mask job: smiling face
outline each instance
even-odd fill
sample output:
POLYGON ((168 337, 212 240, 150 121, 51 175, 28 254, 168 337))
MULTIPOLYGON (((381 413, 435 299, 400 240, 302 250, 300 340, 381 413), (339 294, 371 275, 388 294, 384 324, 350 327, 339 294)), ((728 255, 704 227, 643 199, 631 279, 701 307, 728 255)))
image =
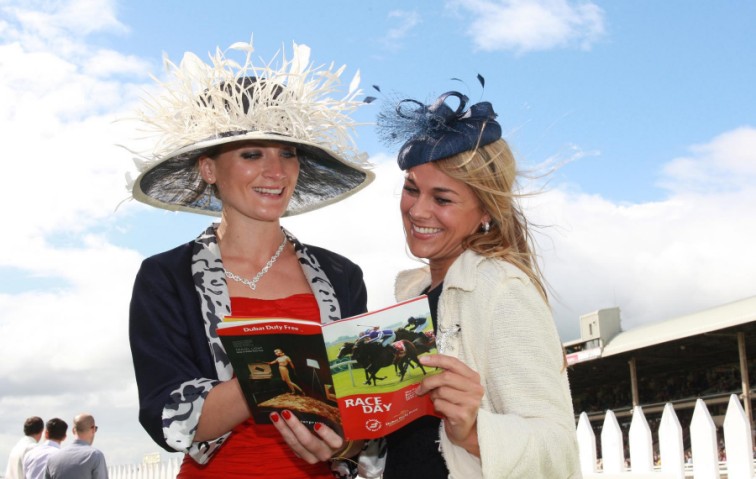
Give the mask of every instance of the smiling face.
POLYGON ((215 157, 204 156, 199 159, 200 174, 207 183, 214 184, 223 203, 223 216, 229 218, 240 216, 261 221, 278 221, 285 212, 295 189, 299 173, 299 160, 294 146, 270 142, 243 142, 224 145, 215 157))
POLYGON ((407 171, 400 204, 407 245, 415 257, 428 259, 434 276, 434 285, 442 279, 449 267, 463 251, 462 241, 480 228, 482 223, 490 221, 490 217, 483 209, 479 200, 470 187, 461 181, 450 177, 431 162, 416 166, 407 171))

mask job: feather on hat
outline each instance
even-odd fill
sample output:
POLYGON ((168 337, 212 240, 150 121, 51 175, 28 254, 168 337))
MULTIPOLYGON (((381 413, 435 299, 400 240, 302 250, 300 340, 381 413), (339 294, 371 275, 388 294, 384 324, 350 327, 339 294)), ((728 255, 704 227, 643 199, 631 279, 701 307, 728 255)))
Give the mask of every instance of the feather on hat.
POLYGON ((163 59, 169 78, 165 81, 156 80, 163 93, 147 98, 138 116, 148 134, 157 136, 154 152, 135 161, 140 174, 129 186, 136 200, 161 208, 219 216, 222 206, 220 200, 214 196, 212 187, 202 180, 197 167, 197 159, 222 144, 244 141, 273 141, 296 146, 300 160, 300 177, 285 215, 292 215, 312 210, 343 199, 369 184, 374 178, 364 153, 358 151, 351 136, 356 123, 347 115, 365 102, 356 98, 361 95, 359 71, 355 74, 342 98, 333 97, 339 90, 345 66, 314 67, 310 62, 309 46, 294 44, 291 59, 281 52, 280 65, 274 66, 273 61, 261 66, 252 65, 251 55, 254 50, 251 41, 232 44, 228 49, 247 53, 244 64, 237 63, 219 49, 205 62, 188 51, 178 65, 163 59))

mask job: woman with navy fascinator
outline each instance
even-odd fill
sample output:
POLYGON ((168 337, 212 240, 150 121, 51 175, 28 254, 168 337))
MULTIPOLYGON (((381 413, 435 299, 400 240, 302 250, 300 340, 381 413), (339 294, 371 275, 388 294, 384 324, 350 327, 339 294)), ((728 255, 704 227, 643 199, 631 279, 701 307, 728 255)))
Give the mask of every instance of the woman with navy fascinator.
POLYGON ((424 267, 399 273, 395 286, 396 300, 428 294, 439 354, 421 356, 423 364, 443 369, 442 374, 425 377, 417 392, 431 397, 438 416, 423 418, 388 436, 384 479, 412 477, 435 478, 580 478, 574 418, 563 349, 548 304, 546 288, 538 267, 527 220, 518 203, 516 163, 490 103, 482 102, 469 106, 467 96, 451 90, 429 105, 408 98, 386 106, 377 118, 381 138, 389 145, 399 144, 398 163, 405 175, 400 207, 409 252, 426 263, 424 267))

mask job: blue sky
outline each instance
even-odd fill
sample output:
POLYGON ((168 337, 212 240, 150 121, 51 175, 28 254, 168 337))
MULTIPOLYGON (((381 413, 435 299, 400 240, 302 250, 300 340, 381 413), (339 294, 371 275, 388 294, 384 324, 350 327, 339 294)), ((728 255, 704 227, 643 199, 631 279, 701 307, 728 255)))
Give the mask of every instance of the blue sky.
MULTIPOLYGON (((0 471, 27 415, 71 417, 82 409, 93 412, 102 426, 97 440, 111 464, 135 462, 156 449, 136 423, 136 393, 127 342, 127 309, 134 275, 142 258, 190 240, 209 223, 209 218, 159 211, 129 200, 124 177, 134 170, 129 153, 114 145, 140 146, 130 118, 144 91, 153 87, 149 75, 162 76, 162 54, 177 63, 186 50, 202 56, 253 36, 256 55, 267 61, 294 42, 311 46, 313 62, 345 64, 347 80, 359 70, 366 95, 378 84, 383 91, 428 100, 449 89, 460 89, 474 101, 490 100, 523 169, 548 176, 522 182, 523 190, 541 193, 522 202, 534 224, 557 325, 564 341, 577 338, 579 315, 619 305, 625 330, 755 295, 756 193, 756 4, 752 1, 578 1, 558 0, 197 2, 193 1, 0 0, 0 124, 5 184, 0 193, 7 228, 0 261, 0 471), (478 73, 487 79, 483 90, 474 79, 478 73)), ((405 253, 397 208, 401 178, 390 150, 379 143, 371 126, 379 107, 371 103, 354 115, 367 125, 358 128, 356 140, 375 165, 377 179, 370 187, 345 201, 283 222, 300 239, 344 253, 363 267, 373 310, 391 303, 394 273, 417 264, 405 253)))

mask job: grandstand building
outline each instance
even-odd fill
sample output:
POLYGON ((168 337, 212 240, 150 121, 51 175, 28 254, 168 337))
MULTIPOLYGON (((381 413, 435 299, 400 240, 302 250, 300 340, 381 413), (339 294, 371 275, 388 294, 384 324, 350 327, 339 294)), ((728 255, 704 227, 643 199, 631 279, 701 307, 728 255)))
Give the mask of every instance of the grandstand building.
POLYGON ((613 410, 621 424, 629 425, 633 407, 639 405, 650 423, 658 420, 665 404, 671 401, 682 425, 689 421, 697 398, 703 399, 717 426, 721 426, 729 396, 734 393, 741 398, 745 412, 753 425, 753 401, 756 397, 756 389, 752 390, 751 380, 756 372, 756 296, 706 310, 622 332, 619 308, 603 309, 580 317, 581 339, 564 343, 575 414, 585 412, 595 430, 600 431, 606 410, 613 410))

